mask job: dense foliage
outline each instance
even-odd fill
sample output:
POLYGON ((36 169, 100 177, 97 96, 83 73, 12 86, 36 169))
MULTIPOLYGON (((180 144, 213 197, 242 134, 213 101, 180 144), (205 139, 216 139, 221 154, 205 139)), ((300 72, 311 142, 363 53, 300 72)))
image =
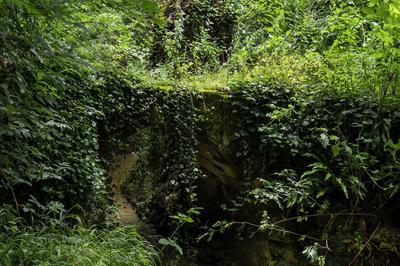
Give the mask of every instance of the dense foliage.
MULTIPOLYGON (((154 253, 141 239, 133 237, 124 243, 120 236, 126 234, 116 231, 97 233, 88 231, 83 236, 77 231, 66 231, 72 238, 64 239, 62 229, 57 228, 69 224, 102 221, 109 205, 107 196, 105 172, 98 151, 98 136, 96 122, 104 116, 101 112, 98 85, 101 79, 100 69, 109 58, 105 55, 85 53, 85 48, 92 52, 90 40, 96 38, 99 45, 96 49, 99 53, 110 40, 95 37, 95 27, 91 27, 92 33, 87 30, 86 23, 93 23, 99 27, 113 17, 118 18, 121 32, 129 28, 122 21, 132 10, 138 25, 144 23, 146 14, 156 12, 156 3, 149 1, 140 3, 133 2, 120 11, 113 1, 96 1, 86 4, 80 1, 59 1, 52 3, 45 1, 1 1, 0 6, 1 21, 0 58, 0 179, 0 204, 1 264, 11 265, 18 264, 25 265, 40 264, 46 261, 50 264, 66 262, 62 255, 69 247, 71 263, 82 258, 76 252, 78 246, 93 243, 99 246, 91 250, 93 257, 87 257, 86 265, 94 265, 103 260, 115 263, 119 260, 135 260, 143 258, 138 264, 151 264, 154 253), (126 248, 134 240, 144 247, 137 252, 144 254, 130 254, 125 250, 119 253, 118 248, 126 248), (54 232, 46 232, 41 229, 31 229, 23 227, 39 223, 55 227, 54 232), (99 14, 103 14, 103 21, 89 21, 99 14), (103 251, 114 253, 118 257, 109 257, 103 251), (49 256, 52 250, 65 249, 49 256), (85 36, 86 43, 77 42, 85 36), (43 254, 38 257, 31 257, 34 253, 43 254), (114 247, 115 240, 122 244, 114 247), (57 240, 60 246, 52 246, 57 240), (145 258, 146 249, 150 257, 145 258)), ((130 1, 120 1, 128 5, 130 1)))
MULTIPOLYGON (((6 264, 38 264, 46 258, 49 264, 60 263, 61 255, 47 257, 50 251, 60 249, 71 251, 68 257, 73 265, 83 255, 72 251, 93 243, 87 264, 106 263, 110 264, 133 260, 145 265, 154 263, 154 251, 130 229, 65 229, 76 224, 104 224, 111 205, 105 170, 116 153, 137 151, 140 158, 126 187, 126 194, 144 202, 138 208, 142 216, 157 226, 162 235, 159 244, 173 247, 181 257, 195 246, 194 239, 210 221, 220 220, 205 235, 215 235, 218 231, 237 230, 243 238, 257 231, 270 235, 278 231, 304 238, 298 248, 314 263, 324 264, 325 258, 347 257, 339 263, 354 263, 357 259, 396 260, 397 241, 387 238, 383 248, 373 243, 382 230, 396 224, 400 186, 400 115, 399 111, 400 33, 400 4, 398 0, 348 1, 324 0, 267 1, 201 0, 138 1, 132 0, 70 1, 2 0, 0 4, 0 258, 6 264), (197 186, 204 178, 198 162, 198 145, 218 129, 226 132, 218 148, 226 148, 240 175, 240 193, 222 205, 218 217, 199 216, 197 186), (340 253, 337 245, 327 246, 350 231, 353 235, 347 252, 340 253), (138 247, 138 253, 130 253, 125 249, 131 245, 138 247), (35 261, 31 255, 36 251, 42 256, 35 261), (317 226, 314 232, 308 231, 309 224, 317 226), (101 257, 108 251, 116 257, 101 257), (50 240, 60 244, 49 247, 50 240), (321 223, 321 217, 333 218, 321 223)), ((270 258, 279 261, 279 253, 270 258)))
MULTIPOLYGON (((304 251, 313 261, 317 261, 318 254, 323 256, 318 259, 324 260, 326 256, 341 264, 348 264, 359 249, 350 245, 348 251, 341 251, 337 244, 350 230, 364 237, 369 230, 396 224, 397 217, 400 184, 398 178, 400 167, 397 154, 398 148, 400 120, 398 109, 400 103, 398 98, 390 98, 383 104, 378 98, 362 95, 347 94, 328 91, 313 92, 297 90, 287 85, 282 85, 264 81, 251 84, 232 85, 233 91, 228 100, 229 109, 233 114, 228 125, 232 135, 228 147, 235 165, 239 167, 245 186, 242 192, 229 203, 222 205, 223 209, 229 214, 228 218, 214 224, 206 235, 212 236, 217 232, 224 232, 229 228, 237 230, 244 235, 252 235, 258 232, 274 233, 281 232, 288 234, 289 239, 299 236, 303 241, 300 247, 310 246, 304 251), (297 220, 297 224, 285 223, 297 220), (363 222, 367 229, 358 225, 363 222), (313 231, 309 230, 309 225, 313 225, 313 231), (322 217, 332 217, 326 220, 322 217)), ((379 249, 370 248, 364 255, 377 263, 381 260, 383 255, 388 259, 397 254, 384 253, 379 249)), ((272 255, 276 261, 283 260, 282 254, 276 253, 272 255)), ((398 246, 394 237, 390 242, 393 248, 398 246)), ((351 243, 359 245, 354 238, 351 243)), ((286 239, 283 234, 280 239, 286 239)))
POLYGON ((177 88, 166 90, 147 88, 141 83, 135 85, 116 79, 110 79, 105 82, 103 90, 107 92, 104 96, 103 103, 104 119, 99 122, 100 126, 101 149, 107 154, 114 152, 125 152, 138 151, 139 159, 130 182, 136 182, 140 191, 138 197, 150 199, 156 197, 154 204, 162 205, 167 204, 164 208, 171 215, 180 210, 194 208, 195 196, 192 191, 194 182, 200 174, 197 165, 196 149, 198 125, 200 117, 198 109, 193 103, 200 97, 193 92, 177 88), (170 202, 166 202, 161 193, 168 191, 176 196, 170 202))
POLYGON ((96 122, 103 116, 99 86, 103 75, 100 71, 106 69, 105 62, 111 62, 119 66, 125 64, 119 60, 111 60, 110 57, 127 57, 130 52, 126 47, 129 43, 111 46, 115 41, 108 39, 113 37, 123 39, 134 26, 139 30, 146 20, 145 15, 158 10, 155 2, 145 0, 142 4, 127 1, 123 11, 111 1, 84 4, 79 1, 62 1, 50 5, 46 2, 34 1, 3 1, 1 8, 2 37, 1 42, 1 149, 2 203, 12 205, 19 215, 23 212, 33 214, 41 209, 43 203, 60 202, 61 208, 70 209, 78 202, 84 210, 92 212, 104 203, 105 195, 104 172, 100 165, 96 122), (113 30, 118 32, 111 36, 95 36, 111 19, 115 24, 113 30), (129 23, 122 22, 128 15, 135 16, 129 23), (86 27, 87 23, 95 26, 86 27), (13 190, 19 191, 17 196, 13 190))

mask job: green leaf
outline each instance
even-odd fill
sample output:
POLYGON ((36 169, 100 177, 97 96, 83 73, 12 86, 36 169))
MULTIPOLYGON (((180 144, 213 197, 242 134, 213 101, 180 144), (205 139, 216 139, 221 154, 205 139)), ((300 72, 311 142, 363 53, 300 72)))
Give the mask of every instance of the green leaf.
POLYGON ((329 180, 333 175, 331 174, 333 173, 328 172, 325 176, 325 181, 329 180))
POLYGON ((347 199, 348 199, 348 191, 346 185, 343 183, 341 178, 337 178, 336 180, 338 184, 339 184, 347 199))
POLYGON ((177 244, 175 240, 168 238, 163 238, 159 239, 158 243, 164 246, 171 246, 175 248, 177 252, 181 255, 183 255, 183 251, 181 247, 177 244))
POLYGON ((339 145, 335 144, 337 145, 333 145, 331 149, 334 157, 337 157, 340 153, 341 149, 339 145))
POLYGON ((141 5, 143 9, 149 12, 154 12, 158 11, 158 6, 157 2, 149 0, 146 0, 141 2, 141 5))
POLYGON ((178 213, 178 215, 175 215, 170 218, 172 218, 176 220, 181 221, 187 223, 193 223, 194 221, 191 217, 181 213, 178 213))
POLYGON ((325 188, 321 190, 317 193, 316 197, 317 199, 323 196, 324 194, 325 196, 325 194, 328 190, 328 188, 325 188))
POLYGON ((160 244, 165 246, 170 245, 170 241, 169 240, 165 238, 161 238, 160 240, 159 238, 159 242, 158 240, 159 244, 160 244))
POLYGON ((353 153, 351 148, 349 146, 345 146, 345 150, 348 155, 352 155, 352 153, 353 153))
POLYGON ((320 140, 323 147, 326 148, 329 144, 329 139, 327 135, 323 133, 321 133, 320 136, 320 140))

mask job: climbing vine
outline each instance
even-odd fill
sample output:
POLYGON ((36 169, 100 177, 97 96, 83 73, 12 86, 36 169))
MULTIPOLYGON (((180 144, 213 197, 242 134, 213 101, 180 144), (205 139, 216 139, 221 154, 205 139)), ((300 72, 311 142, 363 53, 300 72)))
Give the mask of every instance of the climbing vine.
MULTIPOLYGON (((139 159, 125 185, 125 195, 137 203, 139 213, 144 220, 155 225, 159 232, 167 235, 182 225, 182 221, 187 224, 195 222, 197 211, 196 183, 201 174, 197 158, 197 148, 199 127, 202 117, 196 104, 200 95, 186 89, 175 88, 171 90, 148 88, 140 83, 134 84, 110 77, 104 83, 104 89, 109 92, 105 95, 104 116, 99 123, 102 129, 100 130, 101 148, 105 156, 125 152, 137 152, 139 159)), ((174 234, 173 239, 168 240, 176 246, 186 245, 190 239, 181 235, 174 234)), ((184 230, 180 230, 179 234, 184 234, 184 230)))
MULTIPOLYGON (((239 169, 245 186, 240 194, 232 202, 221 207, 230 217, 214 224, 206 235, 213 236, 217 231, 238 230, 244 235, 253 235, 258 232, 265 232, 269 235, 283 233, 280 241, 284 241, 285 236, 303 239, 306 254, 316 261, 316 256, 311 256, 310 251, 336 260, 340 253, 334 244, 341 229, 330 226, 333 221, 322 224, 316 217, 332 216, 336 223, 356 227, 360 220, 364 221, 370 229, 378 225, 376 218, 381 214, 381 208, 398 208, 393 205, 398 200, 400 184, 397 179, 400 165, 397 161, 397 143, 399 139, 400 117, 396 107, 399 103, 397 98, 389 98, 383 103, 380 98, 366 95, 338 94, 330 91, 310 92, 296 89, 287 85, 266 81, 250 84, 236 84, 231 86, 232 90, 225 101, 232 113, 230 128, 232 137, 230 147, 234 147, 234 160, 239 169), (310 234, 306 229, 308 224, 315 224, 324 228, 310 234), (248 208, 260 210, 255 212, 249 212, 248 208), (316 239, 319 247, 312 247, 316 239)), ((363 256, 380 256, 378 250, 371 250, 363 256)), ((272 255, 276 260, 284 259, 279 252, 272 255)), ((382 218, 391 221, 390 217, 382 218)), ((356 231, 362 234, 366 232, 356 231)))

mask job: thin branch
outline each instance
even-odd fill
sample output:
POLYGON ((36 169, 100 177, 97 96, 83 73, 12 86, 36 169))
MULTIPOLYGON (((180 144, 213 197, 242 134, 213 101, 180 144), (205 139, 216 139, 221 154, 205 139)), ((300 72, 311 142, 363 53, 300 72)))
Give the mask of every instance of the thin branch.
POLYGON ((297 216, 284 219, 281 220, 273 223, 274 225, 288 221, 293 220, 295 220, 299 218, 308 218, 312 217, 331 216, 366 216, 377 217, 377 215, 369 213, 329 213, 327 214, 314 214, 301 216, 297 216))
POLYGON ((380 222, 377 227, 376 227, 374 231, 366 242, 353 259, 349 264, 349 266, 352 265, 361 253, 368 244, 373 237, 376 233, 381 224, 380 222))

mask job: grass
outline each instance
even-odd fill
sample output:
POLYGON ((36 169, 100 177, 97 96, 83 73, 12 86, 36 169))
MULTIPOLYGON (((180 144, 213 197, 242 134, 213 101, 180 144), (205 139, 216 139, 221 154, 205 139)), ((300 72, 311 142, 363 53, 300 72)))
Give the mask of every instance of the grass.
POLYGON ((68 265, 122 265, 156 265, 158 259, 156 250, 136 232, 135 227, 130 226, 113 229, 102 230, 90 228, 66 229, 28 227, 22 230, 12 234, 0 234, 0 266, 23 265, 41 265, 45 266, 68 265))
POLYGON ((228 64, 213 72, 206 72, 202 74, 191 74, 175 79, 171 77, 149 73, 141 75, 140 79, 150 87, 162 89, 166 90, 173 89, 177 86, 194 90, 200 92, 220 92, 233 83, 249 83, 262 80, 275 80, 276 82, 296 85, 300 85, 320 78, 320 75, 324 75, 327 70, 320 57, 313 54, 307 56, 293 55, 279 55, 271 56, 260 61, 250 67, 243 67, 235 71, 228 64))

